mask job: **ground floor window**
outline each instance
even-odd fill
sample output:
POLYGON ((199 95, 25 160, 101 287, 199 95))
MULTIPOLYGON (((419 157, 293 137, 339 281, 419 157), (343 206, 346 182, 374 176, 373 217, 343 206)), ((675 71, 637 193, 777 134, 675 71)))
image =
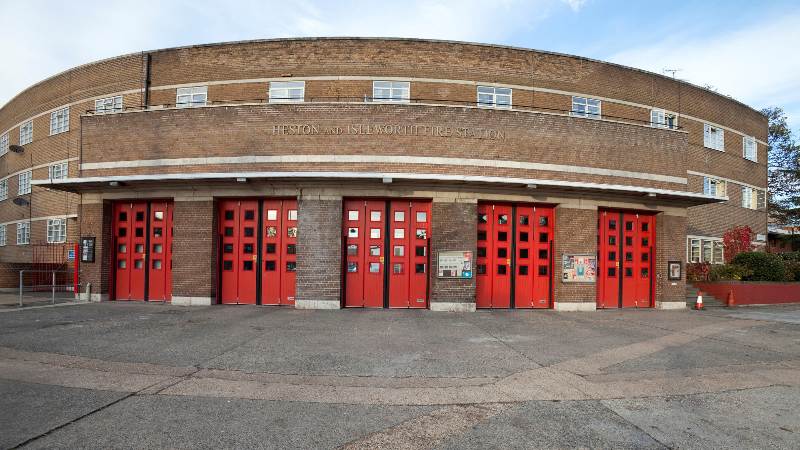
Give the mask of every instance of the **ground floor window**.
POLYGON ((703 262, 715 264, 724 264, 724 245, 721 238, 689 237, 687 245, 687 260, 692 263, 698 263, 703 262))

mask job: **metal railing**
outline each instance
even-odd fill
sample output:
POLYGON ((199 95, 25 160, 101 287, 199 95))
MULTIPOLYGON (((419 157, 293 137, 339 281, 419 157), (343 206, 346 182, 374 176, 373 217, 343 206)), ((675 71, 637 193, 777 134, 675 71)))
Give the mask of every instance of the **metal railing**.
POLYGON ((366 95, 362 96, 322 96, 304 97, 301 102, 289 97, 277 99, 273 97, 272 101, 266 97, 243 99, 227 99, 207 100, 201 103, 189 104, 164 103, 145 105, 131 105, 111 110, 102 110, 88 109, 84 111, 86 115, 112 115, 116 113, 134 111, 155 111, 166 108, 177 108, 188 109, 222 105, 227 106, 264 104, 279 105, 300 105, 314 103, 371 104, 393 105, 398 106, 419 104, 433 105, 475 107, 483 109, 505 111, 514 110, 556 114, 600 120, 609 120, 649 126, 662 129, 677 130, 684 129, 681 125, 669 126, 665 123, 655 122, 638 117, 603 114, 595 117, 585 112, 576 111, 571 108, 555 108, 548 104, 537 104, 535 95, 530 102, 522 102, 503 104, 466 100, 439 98, 409 97, 399 101, 395 98, 372 97, 366 95))
POLYGON ((18 307, 22 307, 26 304, 45 303, 54 304, 57 302, 69 302, 76 301, 79 293, 80 287, 75 285, 74 280, 74 270, 19 270, 19 276, 18 307))

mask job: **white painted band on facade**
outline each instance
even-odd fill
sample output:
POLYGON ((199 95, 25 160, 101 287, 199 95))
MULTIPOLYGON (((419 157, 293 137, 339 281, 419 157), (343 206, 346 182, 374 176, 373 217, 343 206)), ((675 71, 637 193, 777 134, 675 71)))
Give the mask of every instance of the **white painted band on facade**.
POLYGON ((286 163, 290 164, 331 163, 353 164, 358 163, 391 164, 439 165, 474 167, 484 167, 562 172, 640 179, 680 184, 688 184, 687 178, 674 176, 600 168, 555 164, 500 160, 439 157, 364 155, 247 155, 249 156, 180 158, 120 161, 89 163, 81 163, 81 170, 88 170, 155 167, 235 164, 255 164, 260 163, 271 164, 286 163))
POLYGON ((391 178, 399 180, 445 181, 533 185, 545 187, 588 189, 646 194, 664 195, 688 199, 706 200, 710 202, 728 201, 728 197, 716 197, 700 193, 635 186, 539 179, 452 175, 417 173, 341 172, 239 172, 235 173, 176 173, 75 178, 62 180, 47 180, 33 181, 31 185, 44 186, 59 186, 64 187, 95 183, 149 181, 182 181, 205 180, 234 180, 238 178, 264 179, 285 178, 356 179, 376 179, 391 178))

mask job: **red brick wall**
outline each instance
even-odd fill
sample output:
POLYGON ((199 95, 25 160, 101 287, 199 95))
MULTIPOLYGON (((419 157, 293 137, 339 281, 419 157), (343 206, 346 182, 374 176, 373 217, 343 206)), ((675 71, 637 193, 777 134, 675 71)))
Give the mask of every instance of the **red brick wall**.
POLYGON ((216 214, 213 201, 175 201, 174 206, 174 220, 173 263, 172 271, 173 281, 173 297, 200 297, 211 298, 214 303, 216 299, 215 289, 217 277, 217 230, 215 226, 216 214))
POLYGON ((574 302, 589 303, 596 303, 596 284, 580 283, 565 283, 561 281, 562 266, 562 258, 564 254, 597 254, 597 210, 589 209, 577 209, 562 207, 556 207, 555 212, 554 260, 555 266, 553 282, 555 287, 554 291, 554 301, 558 303, 570 303, 574 302))
POLYGON ((298 225, 296 291, 296 301, 341 301, 342 257, 342 201, 307 198, 300 197, 298 208, 298 225))
POLYGON ((469 203, 434 201, 432 205, 431 230, 431 242, 430 299, 432 303, 443 302, 475 303, 475 296, 476 282, 473 269, 473 278, 465 280, 459 279, 437 279, 438 255, 440 251, 471 251, 475 258, 477 245, 477 203, 469 203))

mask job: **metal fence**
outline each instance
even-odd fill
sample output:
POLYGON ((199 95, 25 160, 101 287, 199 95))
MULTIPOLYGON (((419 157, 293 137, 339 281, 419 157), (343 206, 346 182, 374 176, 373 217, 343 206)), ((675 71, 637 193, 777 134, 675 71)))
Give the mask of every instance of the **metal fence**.
POLYGON ((75 291, 81 288, 74 283, 74 271, 70 269, 64 270, 20 270, 19 275, 18 300, 17 307, 30 306, 40 304, 52 304, 68 302, 72 302, 77 300, 75 291))

